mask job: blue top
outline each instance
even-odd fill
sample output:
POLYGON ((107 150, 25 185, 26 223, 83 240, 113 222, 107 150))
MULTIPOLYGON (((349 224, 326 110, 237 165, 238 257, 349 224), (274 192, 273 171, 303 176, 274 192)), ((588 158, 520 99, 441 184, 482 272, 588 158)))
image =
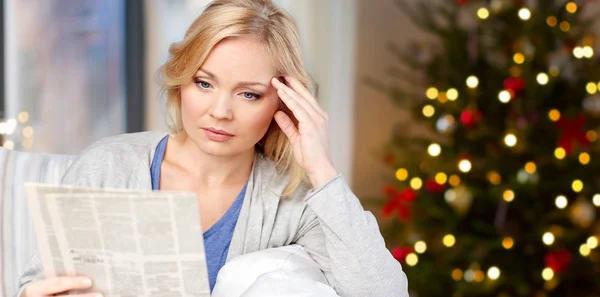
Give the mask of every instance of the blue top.
MULTIPOLYGON (((247 182, 236 199, 221 219, 203 233, 206 256, 209 280, 210 290, 212 292, 219 271, 225 264, 230 244, 243 202, 244 197, 246 190, 247 182)), ((159 190, 160 172, 162 161, 164 157, 168 136, 162 139, 157 147, 151 166, 151 170, 152 190, 159 190)))

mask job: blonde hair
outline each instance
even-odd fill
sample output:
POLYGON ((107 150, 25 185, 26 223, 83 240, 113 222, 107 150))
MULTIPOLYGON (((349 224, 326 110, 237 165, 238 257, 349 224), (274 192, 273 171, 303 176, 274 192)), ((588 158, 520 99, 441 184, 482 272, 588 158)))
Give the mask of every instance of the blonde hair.
MULTIPOLYGON (((201 66, 215 45, 224 39, 251 35, 263 44, 268 56, 272 58, 273 65, 277 76, 291 76, 296 78, 307 88, 313 86, 312 81, 305 68, 302 56, 300 40, 296 24, 292 16, 284 10, 275 6, 270 0, 215 0, 209 4, 203 12, 190 26, 181 42, 172 44, 169 50, 170 57, 160 70, 163 91, 167 94, 167 109, 168 125, 172 133, 177 133, 183 130, 183 126, 181 118, 181 86, 189 82, 201 66)), ((306 173, 294 159, 290 143, 287 137, 273 120, 265 135, 256 146, 261 153, 275 163, 278 172, 289 177, 283 196, 289 196, 304 182, 308 182, 306 173)), ((297 125, 297 121, 290 110, 283 103, 281 108, 297 125)))

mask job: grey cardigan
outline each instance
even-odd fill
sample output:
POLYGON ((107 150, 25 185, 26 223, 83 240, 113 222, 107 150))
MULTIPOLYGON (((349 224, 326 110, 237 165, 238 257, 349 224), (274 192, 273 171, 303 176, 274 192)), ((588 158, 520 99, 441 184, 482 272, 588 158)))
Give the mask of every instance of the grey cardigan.
MULTIPOLYGON (((341 296, 408 297, 407 278, 400 265, 386 248, 375 218, 370 212, 365 211, 342 177, 338 175, 319 188, 313 190, 303 185, 290 197, 279 199, 287 179, 277 174, 273 162, 257 152, 249 180, 246 193, 227 257, 228 261, 236 256, 274 247, 278 247, 295 243, 302 245, 322 269, 330 285, 341 296)), ((88 147, 69 169, 62 180, 63 184, 81 186, 117 188, 151 189, 150 166, 158 143, 167 134, 160 132, 142 132, 106 138, 88 147)), ((32 258, 26 271, 20 280, 20 292, 28 282, 43 277, 41 260, 37 254, 32 258)))

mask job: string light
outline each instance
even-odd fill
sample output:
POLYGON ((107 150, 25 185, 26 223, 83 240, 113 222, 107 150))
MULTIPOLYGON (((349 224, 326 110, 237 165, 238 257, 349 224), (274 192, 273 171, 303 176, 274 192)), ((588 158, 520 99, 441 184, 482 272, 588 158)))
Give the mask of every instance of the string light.
POLYGON ((475 282, 482 282, 485 278, 485 273, 480 270, 476 270, 474 273, 474 278, 475 282))
POLYGON ((518 13, 519 17, 523 20, 529 20, 531 16, 531 11, 529 9, 525 8, 521 8, 518 13))
POLYGON ((560 113, 561 112, 556 109, 551 109, 548 115, 548 116, 550 119, 550 120, 555 122, 559 120, 561 115, 560 113))
POLYGON ((550 75, 555 77, 559 75, 560 71, 558 67, 556 66, 551 66, 549 70, 550 75))
POLYGON ((581 152, 579 156, 579 160, 581 164, 586 165, 590 162, 590 155, 588 153, 584 152, 581 152))
POLYGON ((525 59, 525 58, 524 54, 520 53, 515 53, 513 57, 513 59, 516 64, 520 64, 524 63, 525 59))
POLYGON ((465 281, 470 282, 472 282, 474 280, 475 276, 475 274, 473 270, 469 269, 465 271, 464 276, 465 281))
POLYGON ((600 194, 595 194, 593 197, 593 204, 598 207, 600 207, 600 194))
POLYGON ((498 97, 500 101, 500 102, 504 103, 508 103, 511 99, 512 96, 511 95, 509 91, 505 90, 504 90, 499 93, 498 97))
POLYGON ((550 232, 547 232, 543 234, 542 239, 543 243, 549 246, 553 244, 555 240, 555 236, 550 232))
POLYGON ((453 247, 456 242, 456 241, 455 237, 451 234, 448 234, 444 236, 442 241, 445 246, 448 247, 453 247))
POLYGON ((586 91, 589 93, 587 94, 593 95, 598 91, 598 87, 594 82, 590 82, 586 84, 586 91))
POLYGON ((504 139, 505 144, 510 147, 514 147, 517 143, 517 139, 515 135, 511 133, 510 133, 506 135, 504 139))
POLYGON ((591 250, 589 246, 585 243, 581 245, 580 244, 579 250, 580 254, 585 257, 589 256, 589 255, 591 252, 591 250))
POLYGON ((427 117, 432 117, 435 113, 435 108, 431 105, 427 105, 425 106, 424 106, 422 111, 424 116, 427 117))
MULTIPOLYGON (((584 56, 583 48, 578 46, 573 49, 573 55, 578 59, 582 59, 584 56)), ((562 22, 561 25, 562 27, 562 22)))
POLYGON ((499 268, 495 266, 493 266, 489 268, 487 272, 488 277, 492 280, 495 280, 499 278, 501 273, 499 268))
POLYGON ((410 180, 410 185, 414 190, 418 190, 422 187, 423 183, 422 181, 419 177, 415 177, 410 180))
POLYGON ((26 149, 30 149, 32 147, 33 143, 33 139, 31 138, 26 138, 22 140, 22 146, 26 149))
POLYGON ((431 143, 428 148, 428 152, 431 156, 436 157, 440 155, 441 151, 441 147, 440 145, 436 143, 431 143))
POLYGON ((501 177, 499 173, 495 171, 490 171, 489 173, 488 171, 487 177, 490 183, 497 185, 501 183, 501 177))
POLYGON ((483 8, 479 8, 477 12, 477 16, 481 19, 484 20, 488 18, 490 14, 488 10, 486 8, 482 7, 483 8))
POLYGON ((451 101, 455 101, 459 96, 457 89, 453 88, 451 88, 447 90, 446 94, 447 98, 451 101))
POLYGON ((577 179, 572 182, 572 187, 573 191, 577 192, 577 193, 581 192, 584 186, 582 181, 578 179, 577 179))
POLYGON ((563 147, 559 147, 555 149, 555 157, 560 160, 565 158, 566 154, 566 152, 563 147))
POLYGON ((419 241, 415 243, 414 247, 416 252, 420 254, 422 254, 427 250, 427 246, 425 242, 423 241, 419 241))
POLYGON ((569 31, 571 27, 569 23, 570 22, 565 21, 562 21, 559 26, 559 27, 563 32, 567 32, 569 31))
POLYGON ((449 177, 449 181, 448 181, 451 186, 455 187, 459 185, 460 183, 460 178, 459 176, 454 174, 449 177))
POLYGON ((514 200, 515 196, 514 192, 512 190, 508 189, 503 192, 503 198, 506 202, 510 202, 514 200))
POLYGON ((555 200, 555 204, 559 209, 563 209, 568 205, 568 201, 566 197, 562 195, 559 195, 555 200))
POLYGON ((464 159, 460 161, 459 160, 458 167, 460 171, 465 173, 470 171, 472 167, 472 165, 470 161, 466 159, 464 159))
POLYGON ((476 88, 478 86, 479 82, 478 78, 475 76, 469 76, 466 81, 466 85, 470 88, 476 88))
POLYGON ((448 97, 446 92, 440 92, 438 96, 438 98, 437 98, 440 103, 444 103, 448 101, 448 97))
POLYGON ((402 181, 406 180, 408 176, 408 172, 407 170, 403 168, 399 168, 396 172, 395 174, 396 178, 400 181, 402 181))
POLYGON ((595 236, 590 236, 587 240, 586 242, 587 246, 591 249, 595 249, 598 245, 598 238, 595 236))
POLYGON ((22 133, 22 135, 26 138, 31 138, 33 135, 33 128, 30 126, 26 126, 28 127, 23 128, 22 133))
POLYGON ((510 237, 505 237, 502 242, 502 246, 506 249, 510 249, 514 246, 514 242, 512 238, 510 237))
POLYGON ((547 16, 546 22, 550 27, 554 27, 556 26, 558 22, 557 23, 557 18, 554 16, 549 16, 548 18, 547 16))
POLYGON ((405 259, 406 263, 410 266, 415 266, 418 262, 418 256, 414 253, 409 253, 406 257, 405 259))
POLYGON ((568 2, 566 5, 566 10, 570 13, 574 14, 577 10, 577 6, 576 3, 572 2, 568 2))
POLYGON ((435 175, 435 179, 436 183, 437 183, 441 185, 445 184, 447 182, 447 178, 448 179, 446 174, 442 172, 440 172, 435 175))
POLYGON ((551 268, 547 267, 542 271, 542 278, 547 281, 551 280, 554 276, 554 272, 551 268))
POLYGON ((541 85, 545 85, 549 82, 549 78, 547 74, 542 72, 543 73, 539 73, 536 78, 537 82, 541 85))
POLYGON ((591 142, 593 142, 597 140, 597 133, 595 131, 591 130, 586 133, 586 138, 591 142))
POLYGON ((435 87, 431 87, 426 90, 426 97, 431 100, 435 100, 438 96, 439 95, 439 91, 435 87))
POLYGON ((600 89, 600 80, 597 85, 597 89, 600 89))
POLYGON ((456 268, 452 271, 451 275, 454 280, 457 281, 461 280, 463 278, 463 274, 462 270, 456 268))
POLYGON ((10 140, 8 140, 3 143, 3 147, 10 150, 14 149, 14 143, 10 140))
POLYGON ((24 123, 28 122, 29 118, 29 114, 26 112, 20 112, 17 117, 19 122, 24 124, 24 123))
POLYGON ((532 174, 537 170, 535 163, 530 161, 531 162, 527 162, 525 166, 525 169, 527 173, 532 174))
POLYGON ((583 57, 589 59, 593 57, 594 53, 594 51, 592 47, 588 46, 584 46, 582 50, 583 57))

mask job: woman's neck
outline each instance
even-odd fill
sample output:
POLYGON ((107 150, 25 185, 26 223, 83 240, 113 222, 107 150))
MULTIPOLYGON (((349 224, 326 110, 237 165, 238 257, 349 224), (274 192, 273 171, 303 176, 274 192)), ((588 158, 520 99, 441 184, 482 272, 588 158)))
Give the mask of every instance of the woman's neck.
POLYGON ((182 131, 176 135, 170 136, 170 140, 174 140, 171 147, 167 146, 166 154, 170 157, 171 162, 175 163, 186 171, 190 176, 194 180, 201 186, 229 185, 234 184, 245 183, 249 176, 253 166, 255 152, 254 148, 235 155, 225 156, 217 156, 207 154, 198 148, 196 144, 182 131), (171 154, 168 153, 171 148, 171 154))

